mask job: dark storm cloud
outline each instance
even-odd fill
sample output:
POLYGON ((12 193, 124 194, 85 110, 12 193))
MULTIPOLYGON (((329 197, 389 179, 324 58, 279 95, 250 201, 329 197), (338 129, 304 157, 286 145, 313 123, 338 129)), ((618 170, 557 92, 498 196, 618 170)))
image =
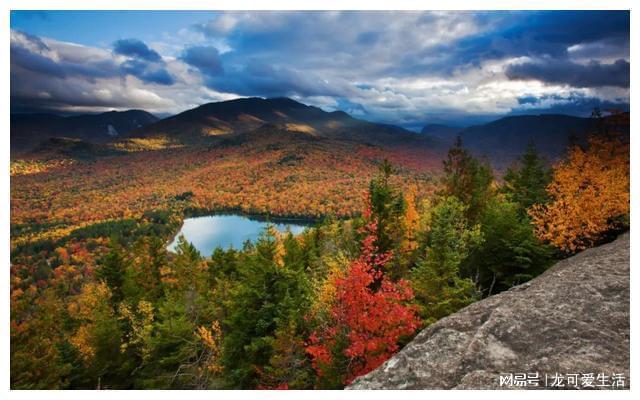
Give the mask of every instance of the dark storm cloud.
POLYGON ((629 87, 630 79, 630 63, 622 59, 620 59, 611 64, 603 64, 594 61, 585 65, 576 63, 566 60, 557 60, 551 59, 545 61, 511 65, 507 68, 506 73, 507 77, 512 80, 536 80, 548 83, 568 85, 577 88, 611 86, 625 88, 629 87))
POLYGON ((115 63, 107 59, 102 60, 88 59, 79 62, 70 56, 63 56, 55 60, 50 57, 51 50, 39 37, 21 32, 14 33, 21 40, 12 40, 10 47, 10 61, 12 69, 21 69, 58 78, 65 78, 69 76, 77 76, 92 80, 99 78, 115 77, 118 74, 117 67, 115 63))
POLYGON ((223 75, 209 76, 205 81, 208 87, 219 91, 238 94, 244 96, 278 97, 285 96, 329 96, 336 97, 345 95, 350 89, 343 86, 337 82, 333 83, 320 79, 311 72, 303 73, 293 69, 281 66, 276 66, 259 62, 251 62, 238 69, 227 69, 223 75))
POLYGON ((508 114, 513 115, 538 114, 562 114, 583 116, 588 117, 594 109, 607 110, 629 111, 629 103, 621 99, 618 101, 610 101, 604 100, 594 97, 589 97, 572 94, 568 96, 552 95, 536 97, 534 96, 524 96, 518 99, 519 105, 527 105, 523 108, 515 108, 508 114))
POLYGON ((222 64, 218 50, 212 46, 193 46, 185 49, 180 59, 192 67, 194 67, 205 75, 210 77, 218 75, 223 72, 222 64))
POLYGON ((115 53, 121 55, 144 60, 151 62, 161 62, 161 56, 155 51, 151 49, 143 42, 137 39, 132 38, 130 39, 123 39, 115 42, 113 48, 115 53))
POLYGON ((174 78, 166 71, 164 62, 150 62, 144 59, 128 58, 123 62, 118 62, 110 51, 61 42, 45 41, 37 36, 17 31, 11 31, 10 54, 11 110, 64 110, 79 107, 85 109, 96 107, 129 107, 134 105, 138 108, 144 108, 148 101, 159 101, 152 93, 130 90, 122 79, 128 75, 135 76, 143 82, 168 86, 174 83, 174 78))
POLYGON ((139 60, 131 59, 122 63, 120 66, 121 71, 125 74, 135 76, 144 82, 161 84, 162 85, 172 85, 175 81, 168 72, 164 68, 156 66, 156 65, 139 60))
POLYGON ((146 83, 153 83, 168 86, 175 84, 174 79, 164 67, 165 63, 157 52, 151 49, 143 42, 137 39, 127 39, 119 40, 114 43, 113 49, 114 53, 120 55, 128 57, 129 58, 120 65, 120 69, 124 74, 128 74, 136 77, 146 83))
POLYGON ((630 21, 628 12, 612 11, 546 11, 533 13, 525 12, 515 12, 504 15, 492 12, 488 14, 496 17, 495 24, 496 28, 484 34, 463 39, 456 45, 458 55, 462 61, 469 61, 514 56, 526 56, 533 57, 548 56, 560 58, 567 56, 568 48, 573 45, 592 42, 604 39, 621 42, 629 42, 630 21))

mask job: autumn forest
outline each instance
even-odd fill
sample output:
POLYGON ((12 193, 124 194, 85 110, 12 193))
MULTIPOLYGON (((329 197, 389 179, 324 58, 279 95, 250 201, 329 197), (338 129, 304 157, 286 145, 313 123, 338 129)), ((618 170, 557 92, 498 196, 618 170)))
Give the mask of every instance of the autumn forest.
POLYGON ((11 390, 170 390, 337 390, 359 388, 502 388, 503 373, 606 373, 623 379, 629 370, 629 334, 630 128, 630 11, 620 10, 315 11, 125 10, 9 10, 8 55, 10 83, 6 110, 9 206, 6 268, 9 281, 7 380, 11 390), (557 316, 577 303, 582 306, 579 318, 557 316))
MULTIPOLYGON (((423 328, 473 302, 536 277, 556 260, 610 239, 629 225, 629 148, 623 126, 628 123, 628 113, 597 117, 586 143, 572 145, 563 158, 550 163, 532 145, 504 171, 494 171, 488 161, 472 156, 459 138, 436 164, 437 154, 421 148, 367 145, 305 136, 301 133, 266 126, 232 143, 136 149, 130 141, 115 144, 107 155, 56 147, 13 161, 11 184, 11 381, 14 388, 182 388, 337 389, 380 365, 423 328), (202 254, 183 238, 174 253, 165 248, 186 216, 223 210, 275 216, 303 217, 317 222, 298 236, 266 228, 256 242, 246 242, 242 248, 218 248, 211 254, 202 254)), ((135 140, 149 147, 152 138, 135 140)))

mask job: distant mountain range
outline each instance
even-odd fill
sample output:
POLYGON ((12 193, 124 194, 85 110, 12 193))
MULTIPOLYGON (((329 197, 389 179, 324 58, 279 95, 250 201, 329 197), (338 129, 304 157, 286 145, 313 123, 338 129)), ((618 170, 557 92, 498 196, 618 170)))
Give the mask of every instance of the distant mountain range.
POLYGON ((162 136, 185 143, 210 142, 213 138, 249 132, 268 124, 283 131, 296 132, 319 138, 328 138, 380 145, 393 145, 415 143, 420 145, 430 140, 424 136, 393 125, 378 124, 353 118, 343 111, 326 112, 319 108, 303 104, 287 98, 264 99, 260 98, 244 98, 228 101, 206 104, 159 121, 132 132, 131 137, 149 137, 162 136))
POLYGON ((130 132, 154 122, 159 121, 157 117, 145 111, 139 110, 130 110, 121 112, 113 111, 94 115, 90 114, 66 117, 53 114, 12 114, 10 120, 10 130, 11 150, 16 153, 36 149, 42 143, 49 139, 62 137, 82 140, 91 143, 104 143, 128 136, 130 132))
MULTIPOLYGON (((596 131, 598 121, 592 118, 584 118, 565 115, 544 114, 538 115, 509 116, 484 124, 476 125, 465 128, 456 128, 444 125, 432 124, 425 126, 421 133, 439 141, 442 146, 447 147, 452 145, 459 135, 462 140, 463 146, 477 156, 486 157, 496 166, 500 167, 511 162, 524 153, 530 143, 534 145, 539 152, 552 161, 562 156, 566 151, 567 147, 573 143, 582 144, 586 143, 587 136, 596 131)), ((626 126, 625 133, 629 133, 626 126)))
POLYGON ((497 167, 509 164, 524 152, 528 144, 532 143, 551 161, 561 156, 571 142, 583 143, 588 133, 593 131, 595 120, 564 115, 536 115, 508 116, 489 123, 462 128, 438 124, 427 124, 419 134, 396 126, 374 123, 354 118, 342 111, 326 112, 319 108, 303 104, 288 98, 242 98, 234 100, 206 104, 164 119, 159 119, 147 112, 138 110, 66 117, 49 114, 15 114, 11 116, 11 153, 58 146, 63 142, 50 140, 61 137, 72 139, 76 142, 65 142, 65 148, 83 146, 76 140, 96 144, 156 138, 175 144, 191 146, 206 145, 221 145, 251 141, 266 135, 272 140, 286 140, 294 137, 318 140, 328 139, 387 147, 409 146, 415 149, 428 148, 430 154, 444 154, 459 135, 462 139, 463 145, 476 155, 486 157, 497 167))

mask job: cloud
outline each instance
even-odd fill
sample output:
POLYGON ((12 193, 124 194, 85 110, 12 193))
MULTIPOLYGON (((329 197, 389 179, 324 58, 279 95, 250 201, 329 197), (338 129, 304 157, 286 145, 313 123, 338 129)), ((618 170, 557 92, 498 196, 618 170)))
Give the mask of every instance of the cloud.
POLYGON ((214 18, 206 22, 197 24, 193 27, 197 30, 201 32, 210 37, 218 37, 226 34, 233 30, 239 21, 237 17, 231 14, 225 14, 219 14, 214 18))
POLYGON ((151 49, 143 42, 137 39, 122 39, 115 42, 113 48, 115 53, 121 55, 143 60, 150 62, 160 62, 162 59, 160 55, 155 51, 151 49))
POLYGON ((563 84, 578 88, 592 87, 613 86, 624 88, 629 88, 630 72, 630 63, 625 60, 620 59, 611 64, 602 64, 596 61, 592 61, 585 65, 566 60, 549 60, 510 65, 506 71, 506 76, 512 80, 538 80, 544 82, 555 84, 563 84))
POLYGON ((81 110, 85 111, 118 108, 140 108, 162 110, 175 109, 176 105, 168 92, 162 96, 153 91, 143 87, 147 84, 166 86, 176 83, 174 77, 166 70, 170 67, 178 72, 181 70, 163 62, 149 62, 144 59, 124 57, 107 50, 48 39, 12 30, 10 46, 10 90, 12 110, 21 109, 38 110, 81 110))
MULTIPOLYGON (((159 31, 151 44, 132 38, 115 42, 110 49, 78 45, 12 32, 11 46, 12 102, 20 96, 21 101, 65 107, 108 107, 128 107, 146 98, 156 112, 179 112, 205 102, 244 96, 285 96, 329 110, 342 109, 369 120, 418 127, 427 120, 462 124, 515 112, 531 112, 545 109, 583 112, 589 99, 596 99, 604 104, 629 105, 629 11, 584 11, 380 12, 374 11, 278 12, 244 11, 240 12, 202 12, 200 21, 190 20, 174 32, 159 31), (133 96, 133 89, 149 92, 157 96, 133 96)), ((128 37, 135 37, 138 27, 124 25, 118 28, 128 37)), ((145 24, 153 26, 154 13, 147 13, 145 24)))
POLYGON ((172 85, 175 81, 171 75, 164 68, 135 59, 131 59, 124 62, 119 66, 122 72, 136 77, 144 82, 165 85, 172 85))
POLYGON ((223 72, 222 64, 218 50, 212 46, 194 46, 185 48, 180 58, 183 61, 189 65, 196 68, 205 75, 210 77, 218 75, 223 72))
POLYGON ((127 59, 120 64, 120 70, 124 74, 128 74, 136 77, 146 83, 153 83, 163 85, 173 85, 175 80, 164 67, 165 63, 161 56, 155 51, 151 49, 143 42, 137 39, 123 39, 115 42, 113 46, 113 52, 118 55, 127 57, 127 59))

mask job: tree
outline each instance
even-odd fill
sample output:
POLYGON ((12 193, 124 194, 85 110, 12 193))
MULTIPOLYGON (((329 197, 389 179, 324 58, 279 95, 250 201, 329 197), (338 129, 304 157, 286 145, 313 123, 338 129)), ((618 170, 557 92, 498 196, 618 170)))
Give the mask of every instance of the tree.
POLYGON ((420 314, 427 325, 456 311, 476 300, 477 294, 473 281, 467 278, 461 278, 459 269, 462 262, 468 257, 470 253, 482 243, 482 236, 479 226, 468 227, 465 217, 466 207, 455 196, 444 197, 431 211, 431 228, 427 235, 426 253, 418 261, 416 266, 411 273, 411 282, 417 302, 420 308, 420 314))
POLYGON ((540 239, 548 241, 563 252, 570 254, 594 245, 607 238, 608 234, 622 229, 628 224, 627 220, 630 209, 630 192, 629 146, 622 138, 610 136, 606 137, 593 135, 589 138, 587 150, 574 146, 569 153, 567 159, 555 165, 553 179, 547 189, 550 201, 547 205, 535 205, 529 212, 536 227, 535 231, 540 239))
POLYGON ((254 388, 270 382, 261 382, 260 372, 265 370, 278 350, 273 348, 277 330, 287 325, 293 319, 296 327, 302 326, 303 317, 308 309, 310 287, 306 275, 295 262, 293 266, 286 262, 288 255, 282 252, 275 230, 269 226, 259 237, 254 248, 247 252, 239 263, 239 278, 231 289, 225 305, 227 316, 223 324, 223 329, 226 333, 223 342, 222 364, 226 371, 225 377, 229 388, 254 388))
POLYGON ((489 165, 481 163, 470 154, 462 145, 462 140, 459 135, 454 145, 449 151, 447 157, 443 162, 444 171, 442 195, 447 196, 454 196, 466 206, 465 211, 465 216, 470 222, 475 223, 488 199, 491 195, 491 184, 493 181, 493 174, 489 165))
POLYGON ((60 347, 63 340, 64 328, 60 322, 62 318, 64 305, 60 299, 56 297, 54 289, 48 288, 35 299, 35 290, 24 291, 15 289, 11 297, 12 319, 10 327, 10 345, 11 355, 10 359, 11 389, 64 389, 69 382, 66 378, 73 366, 63 360, 60 347), (29 318, 18 318, 14 313, 17 307, 23 306, 28 307, 29 318))
POLYGON ((77 322, 77 328, 68 341, 77 349, 83 366, 83 376, 86 383, 93 384, 93 387, 107 387, 118 388, 120 384, 118 373, 122 365, 122 359, 120 353, 120 347, 122 335, 121 328, 112 305, 112 294, 106 282, 95 283, 91 282, 84 285, 81 293, 73 298, 68 307, 69 316, 77 322))
POLYGON ((530 143, 526 151, 519 161, 519 166, 509 168, 504 176, 505 185, 501 188, 509 200, 515 203, 519 206, 519 212, 524 216, 527 210, 535 204, 544 205, 548 200, 548 195, 546 191, 546 187, 551 181, 552 173, 550 168, 545 165, 544 159, 540 157, 532 143, 530 143))
POLYGON ((196 389, 211 388, 217 377, 210 368, 214 356, 216 366, 218 356, 206 340, 209 334, 218 342, 213 309, 210 294, 208 266, 194 246, 180 237, 176 249, 176 253, 166 266, 161 268, 161 281, 164 295, 158 305, 153 325, 153 334, 145 340, 144 358, 139 375, 138 384, 143 387, 162 388, 191 388, 196 389))
POLYGON ((396 172, 389 161, 385 159, 379 167, 378 175, 371 182, 369 188, 369 195, 371 206, 371 213, 377 219, 376 245, 381 252, 391 251, 396 249, 399 240, 402 236, 403 220, 406 206, 402 192, 393 187, 390 182, 390 176, 396 172))
POLYGON ((478 282, 487 296, 524 282, 542 273, 550 264, 552 260, 552 252, 550 247, 544 244, 535 236, 530 218, 526 214, 522 215, 521 205, 505 200, 499 195, 490 200, 481 217, 481 230, 483 242, 474 253, 473 261, 479 271, 478 282))
POLYGON ((380 252, 377 246, 377 221, 371 211, 370 204, 367 200, 367 207, 364 213, 366 223, 362 230, 364 237, 361 243, 361 255, 351 263, 344 277, 338 278, 336 282, 336 300, 332 308, 332 320, 326 325, 320 327, 311 334, 307 351, 311 356, 319 378, 317 386, 331 388, 350 383, 353 379, 374 369, 390 357, 398 348, 398 342, 401 338, 413 334, 419 323, 415 308, 406 304, 414 297, 408 282, 401 280, 395 283, 385 276, 382 268, 391 258, 391 252, 380 252))
POLYGON ((123 250, 117 240, 113 236, 110 241, 110 248, 108 253, 100 260, 100 268, 97 269, 96 276, 99 280, 104 280, 110 291, 110 298, 114 304, 122 300, 123 296, 122 288, 128 263, 123 250))

